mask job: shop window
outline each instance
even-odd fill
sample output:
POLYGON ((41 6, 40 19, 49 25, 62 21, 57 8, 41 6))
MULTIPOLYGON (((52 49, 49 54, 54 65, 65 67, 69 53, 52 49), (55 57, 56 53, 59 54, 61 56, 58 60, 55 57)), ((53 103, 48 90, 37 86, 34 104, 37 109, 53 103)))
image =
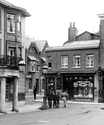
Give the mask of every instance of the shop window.
POLYGON ((15 15, 11 14, 7 14, 7 32, 10 33, 15 33, 15 15))
POLYGON ((61 56, 61 68, 68 68, 68 56, 61 56))
POLYGON ((80 55, 76 55, 78 56, 74 56, 73 59, 73 68, 80 68, 80 55))
POLYGON ((86 58, 86 67, 94 67, 94 55, 87 55, 86 58))
POLYGON ((76 81, 73 83, 74 91, 74 98, 93 98, 93 83, 89 80, 85 81, 87 80, 83 81, 85 80, 81 81, 76 81))

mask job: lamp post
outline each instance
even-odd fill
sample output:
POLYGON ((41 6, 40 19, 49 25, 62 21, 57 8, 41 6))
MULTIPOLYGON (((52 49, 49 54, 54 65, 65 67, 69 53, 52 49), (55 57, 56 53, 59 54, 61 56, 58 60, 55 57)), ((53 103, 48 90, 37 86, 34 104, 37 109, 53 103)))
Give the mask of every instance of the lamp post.
MULTIPOLYGON (((47 109, 47 98, 46 94, 47 82, 45 77, 44 87, 44 91, 43 104, 42 109, 47 109)), ((42 72, 44 76, 44 78, 47 73, 48 69, 48 67, 45 65, 44 67, 43 65, 42 72)))
POLYGON ((99 97, 98 102, 101 103, 103 102, 103 80, 102 67, 100 64, 98 67, 98 72, 99 84, 99 97))

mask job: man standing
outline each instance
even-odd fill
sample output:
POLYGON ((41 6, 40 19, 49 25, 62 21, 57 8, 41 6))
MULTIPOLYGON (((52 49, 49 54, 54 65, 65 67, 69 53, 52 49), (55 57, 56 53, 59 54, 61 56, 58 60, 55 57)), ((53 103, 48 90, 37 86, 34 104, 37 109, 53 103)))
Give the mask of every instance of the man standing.
POLYGON ((33 91, 34 99, 35 101, 36 99, 36 94, 37 90, 35 86, 34 87, 33 91))
POLYGON ((62 100, 63 104, 63 107, 68 107, 67 102, 68 97, 68 93, 65 91, 63 91, 61 95, 62 100))

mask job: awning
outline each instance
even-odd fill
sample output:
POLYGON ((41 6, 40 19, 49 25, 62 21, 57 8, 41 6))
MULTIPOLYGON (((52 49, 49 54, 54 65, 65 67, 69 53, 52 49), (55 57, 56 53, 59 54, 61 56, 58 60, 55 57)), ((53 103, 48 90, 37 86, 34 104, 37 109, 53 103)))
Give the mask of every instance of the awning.
POLYGON ((46 58, 45 57, 41 57, 41 59, 45 62, 46 62, 46 58))
POLYGON ((33 56, 28 56, 29 59, 33 61, 39 61, 33 56))

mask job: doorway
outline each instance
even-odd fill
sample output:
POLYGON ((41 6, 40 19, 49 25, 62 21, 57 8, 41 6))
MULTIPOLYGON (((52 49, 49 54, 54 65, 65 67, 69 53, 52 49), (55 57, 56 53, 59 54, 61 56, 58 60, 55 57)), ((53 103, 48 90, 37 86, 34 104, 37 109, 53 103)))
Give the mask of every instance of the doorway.
POLYGON ((67 91, 69 95, 69 99, 70 101, 73 97, 73 91, 72 80, 71 82, 70 77, 66 76, 64 77, 63 78, 63 91, 66 90, 67 90, 67 91))

